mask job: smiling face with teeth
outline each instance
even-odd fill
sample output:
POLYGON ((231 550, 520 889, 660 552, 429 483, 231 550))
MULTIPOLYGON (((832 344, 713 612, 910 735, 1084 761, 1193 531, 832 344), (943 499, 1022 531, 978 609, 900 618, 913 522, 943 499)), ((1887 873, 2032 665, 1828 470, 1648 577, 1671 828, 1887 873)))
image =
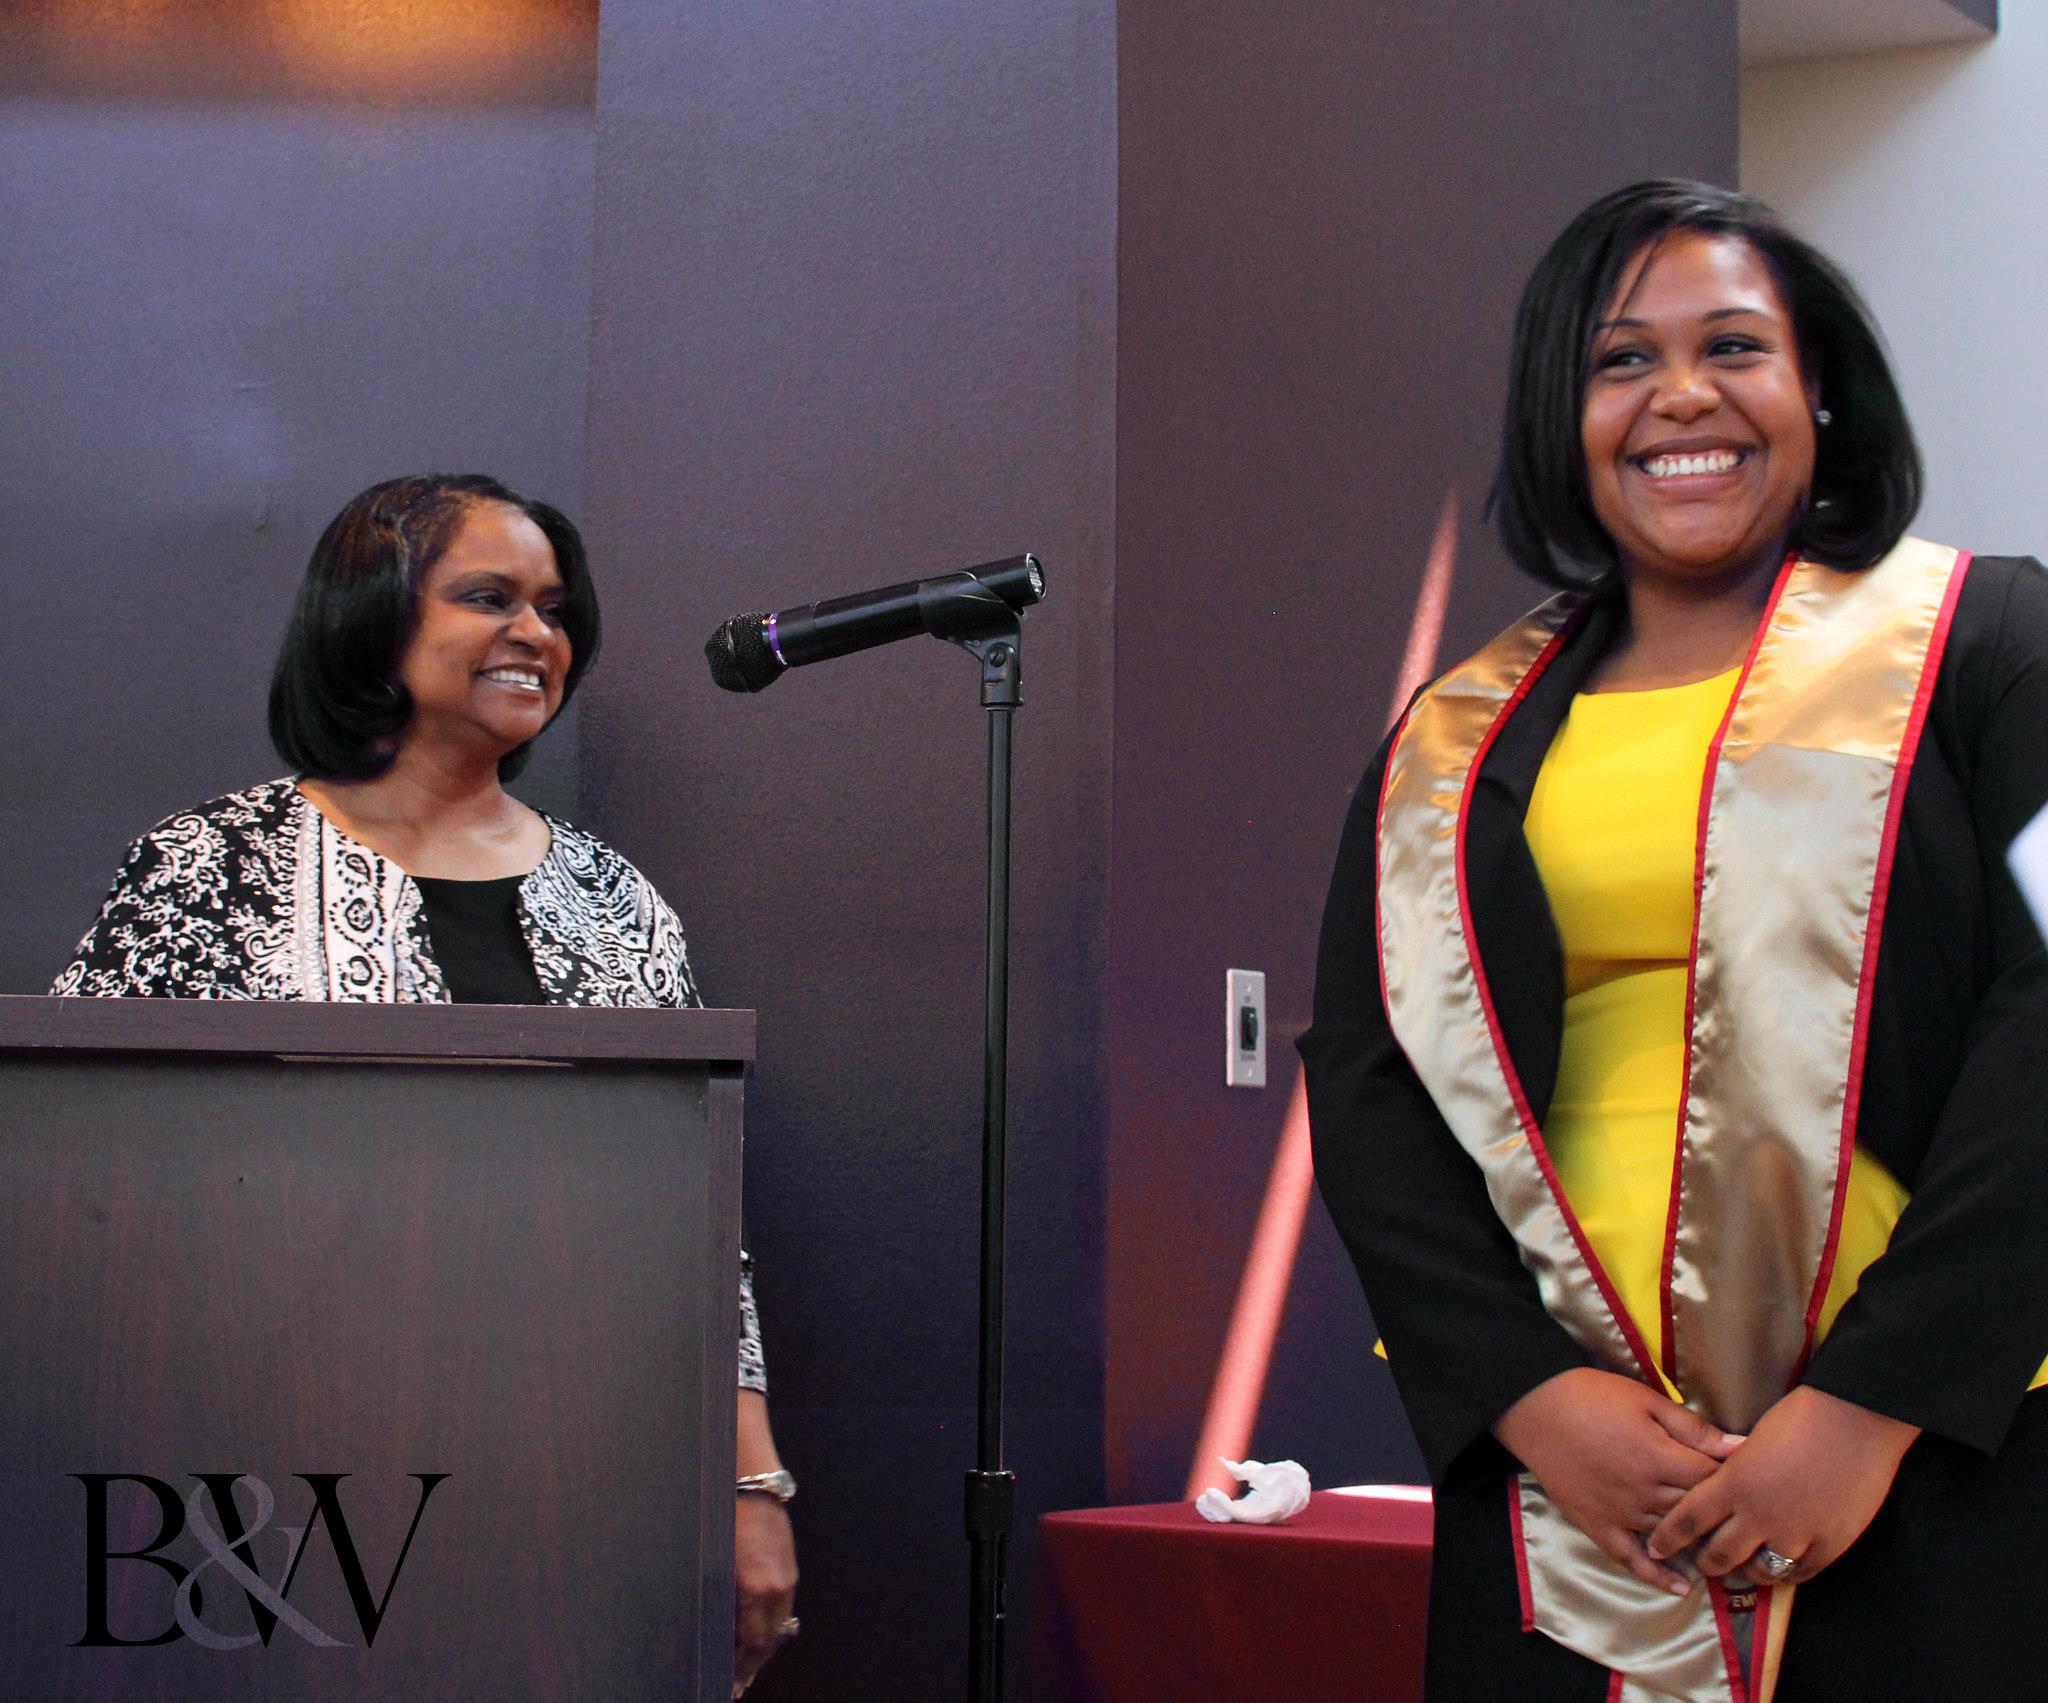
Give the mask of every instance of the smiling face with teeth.
POLYGON ((1593 509, 1617 548, 1626 575, 1723 587, 1775 570, 1812 483, 1815 459, 1814 384, 1802 370, 1796 328, 1770 269, 1755 249, 1739 238, 1682 229, 1624 267, 1614 298, 1602 314, 1589 355, 1580 431, 1593 509))
POLYGON ((470 503, 455 537, 422 578, 417 593, 417 623, 400 662, 399 679, 412 695, 413 713, 403 743, 431 744, 491 762, 535 737, 560 707, 572 649, 562 625, 563 583, 549 539, 528 516, 503 502, 477 501, 470 503))

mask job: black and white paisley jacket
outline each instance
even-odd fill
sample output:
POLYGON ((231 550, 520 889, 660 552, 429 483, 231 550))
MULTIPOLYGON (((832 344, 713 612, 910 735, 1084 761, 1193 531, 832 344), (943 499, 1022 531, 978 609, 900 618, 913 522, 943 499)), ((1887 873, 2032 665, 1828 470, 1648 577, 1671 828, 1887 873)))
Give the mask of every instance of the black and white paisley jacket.
MULTIPOLYGON (((450 992, 431 952, 420 891, 406 871, 330 823, 287 776, 168 817, 133 844, 92 927, 50 990, 55 995, 446 1002, 450 992)), ((549 1003, 604 1006, 698 1007, 680 920, 644 875, 602 841, 550 816, 551 849, 519 887, 518 917, 549 1003)), ((739 1384, 766 1390, 750 1264, 742 1255, 739 1384)))

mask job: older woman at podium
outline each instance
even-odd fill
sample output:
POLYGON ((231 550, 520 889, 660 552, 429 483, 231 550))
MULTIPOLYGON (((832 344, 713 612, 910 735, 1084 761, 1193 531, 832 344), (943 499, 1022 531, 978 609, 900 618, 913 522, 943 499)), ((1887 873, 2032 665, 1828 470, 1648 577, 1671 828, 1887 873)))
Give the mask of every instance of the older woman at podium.
MULTIPOLYGON (((377 484, 350 502, 319 538, 298 596, 271 684, 270 734, 293 773, 171 816, 132 845, 100 913, 51 991, 61 995, 690 1007, 699 1005, 677 916, 644 875, 599 839, 517 801, 504 788, 597 656, 600 614, 580 535, 564 514, 482 475, 406 477, 377 484)), ((742 1688, 797 1624, 791 1613, 797 1566, 784 1502, 794 1486, 775 1455, 750 1273, 742 1256, 736 1666, 742 1688)))

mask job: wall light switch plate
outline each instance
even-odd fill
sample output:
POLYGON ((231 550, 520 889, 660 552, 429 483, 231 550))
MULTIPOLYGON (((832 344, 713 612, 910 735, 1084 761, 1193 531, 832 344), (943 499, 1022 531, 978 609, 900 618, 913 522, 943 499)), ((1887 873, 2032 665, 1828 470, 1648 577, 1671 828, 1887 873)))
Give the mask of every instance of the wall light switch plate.
POLYGON ((1263 972, 1234 969, 1227 970, 1226 1052, 1226 1086, 1258 1088, 1266 1086, 1266 1016, 1265 977, 1263 972))

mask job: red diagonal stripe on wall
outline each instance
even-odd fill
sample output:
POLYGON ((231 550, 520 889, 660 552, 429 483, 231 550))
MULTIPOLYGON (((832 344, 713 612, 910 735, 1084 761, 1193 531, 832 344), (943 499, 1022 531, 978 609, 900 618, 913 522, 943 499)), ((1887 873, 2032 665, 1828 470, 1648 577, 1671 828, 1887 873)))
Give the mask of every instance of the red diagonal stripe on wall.
MULTIPOLYGON (((1292 1278, 1312 1190, 1313 1172, 1305 1083, 1298 1073, 1217 1366, 1185 1493, 1190 1500, 1211 1487, 1234 1491, 1236 1482, 1220 1463, 1222 1458, 1243 1459, 1249 1448, 1292 1278)), ((1387 718, 1390 728, 1414 694, 1435 673, 1457 544, 1458 508, 1455 490, 1446 495, 1424 570, 1387 718)))

